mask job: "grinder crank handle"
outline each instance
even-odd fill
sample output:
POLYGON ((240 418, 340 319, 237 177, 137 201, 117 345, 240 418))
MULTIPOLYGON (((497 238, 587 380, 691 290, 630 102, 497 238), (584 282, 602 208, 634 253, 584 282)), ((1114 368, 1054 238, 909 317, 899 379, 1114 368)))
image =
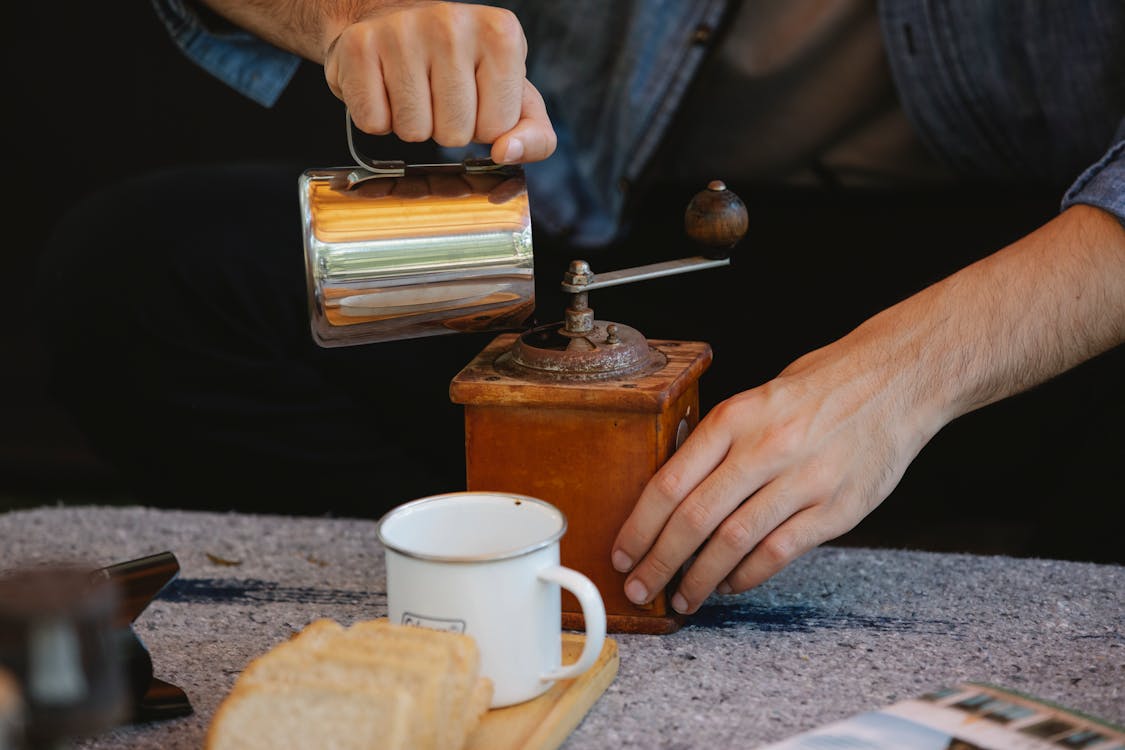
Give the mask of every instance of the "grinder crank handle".
POLYGON ((748 214, 744 202, 720 180, 713 180, 690 201, 685 211, 684 223, 685 231, 689 238, 706 249, 701 255, 603 273, 594 275, 585 261, 574 261, 565 276, 561 288, 563 292, 574 294, 644 280, 722 266, 730 264, 730 251, 746 234, 748 227, 748 214))

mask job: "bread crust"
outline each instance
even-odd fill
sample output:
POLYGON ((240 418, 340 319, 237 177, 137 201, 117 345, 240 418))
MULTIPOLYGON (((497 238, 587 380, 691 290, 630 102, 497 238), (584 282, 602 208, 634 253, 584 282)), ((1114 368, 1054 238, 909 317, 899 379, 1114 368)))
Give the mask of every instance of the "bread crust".
POLYGON ((312 741, 319 731, 324 739, 334 736, 327 718, 334 713, 353 717, 359 731, 369 729, 365 720, 355 720, 357 706, 367 706, 371 716, 386 725, 375 746, 392 750, 461 750, 491 704, 492 683, 479 675, 480 658, 475 642, 470 636, 388 623, 384 620, 362 621, 345 628, 331 619, 316 619, 290 639, 250 661, 212 718, 204 750, 224 750, 235 747, 251 750, 242 731, 245 722, 257 719, 272 737, 280 726, 291 727, 279 740, 290 740, 307 731, 312 741), (311 703, 317 706, 317 716, 310 716, 308 725, 293 725, 293 718, 311 703))

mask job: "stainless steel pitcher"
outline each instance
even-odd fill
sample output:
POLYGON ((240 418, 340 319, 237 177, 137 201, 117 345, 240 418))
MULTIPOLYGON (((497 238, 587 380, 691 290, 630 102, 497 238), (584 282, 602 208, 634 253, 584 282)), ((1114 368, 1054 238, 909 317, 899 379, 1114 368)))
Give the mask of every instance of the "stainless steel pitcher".
POLYGON ((450 164, 406 165, 401 162, 372 162, 358 156, 352 144, 349 120, 349 145, 360 166, 307 170, 300 176, 299 184, 311 326, 314 339, 322 346, 331 347, 460 332, 522 329, 534 311, 533 249, 527 189, 522 167, 481 160, 450 164))

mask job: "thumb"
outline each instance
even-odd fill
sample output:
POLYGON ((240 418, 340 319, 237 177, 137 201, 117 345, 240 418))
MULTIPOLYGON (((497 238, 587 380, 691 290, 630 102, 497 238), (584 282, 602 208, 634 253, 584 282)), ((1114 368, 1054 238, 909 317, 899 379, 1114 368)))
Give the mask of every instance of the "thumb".
POLYGON ((547 158, 555 151, 557 144, 557 137, 549 118, 543 98, 536 88, 530 82, 525 80, 519 121, 511 130, 501 136, 493 143, 490 154, 493 161, 497 163, 523 163, 539 161, 547 158))

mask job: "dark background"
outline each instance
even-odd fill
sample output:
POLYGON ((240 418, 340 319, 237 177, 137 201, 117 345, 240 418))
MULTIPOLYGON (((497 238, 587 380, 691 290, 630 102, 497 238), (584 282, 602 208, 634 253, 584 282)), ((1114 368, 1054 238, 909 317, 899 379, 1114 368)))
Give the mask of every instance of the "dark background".
MULTIPOLYGON (((7 217, 0 350, 0 509, 59 502, 146 502, 125 492, 121 479, 94 455, 44 385, 45 360, 36 329, 38 300, 30 294, 39 252, 52 224, 80 197, 118 179, 174 164, 283 161, 313 167, 348 163, 339 102, 327 90, 319 67, 305 63, 275 109, 267 111, 200 71, 174 48, 147 2, 93 4, 71 2, 16 9, 4 48, 10 100, 4 120, 8 163, 7 217)), ((598 318, 628 323, 651 337, 709 341, 715 360, 702 382, 704 407, 773 376, 797 357, 844 334, 873 313, 1018 237, 1054 215, 1060 189, 985 185, 912 192, 781 191, 753 185, 733 185, 750 206, 751 230, 732 267, 592 293, 598 318)), ((1125 353, 1121 347, 1037 388, 949 424, 922 452, 891 497, 840 543, 999 553, 1124 563, 1125 353)), ((629 242, 598 253, 583 253, 536 234, 538 316, 543 323, 561 317, 562 297, 555 289, 568 259, 585 256, 601 272, 691 253, 680 241, 682 209, 698 186, 662 185, 641 200, 641 217, 629 242)), ((369 147, 403 159, 424 158, 426 149, 381 141, 369 147)), ((448 369, 450 379, 465 362, 434 361, 413 364, 448 369)), ((276 509, 288 513, 332 512, 320 506, 276 509)))

